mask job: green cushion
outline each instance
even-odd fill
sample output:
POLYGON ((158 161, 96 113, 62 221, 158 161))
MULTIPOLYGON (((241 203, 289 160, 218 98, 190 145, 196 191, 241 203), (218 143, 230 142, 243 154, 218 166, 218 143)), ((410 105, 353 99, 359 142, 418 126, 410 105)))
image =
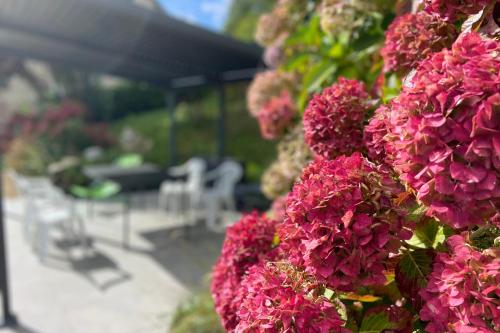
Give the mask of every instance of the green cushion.
POLYGON ((143 164, 143 158, 141 155, 137 154, 127 154, 119 157, 115 160, 114 164, 118 166, 126 168, 130 168, 139 166, 143 164))
POLYGON ((95 184, 89 187, 77 186, 72 186, 70 190, 73 195, 79 198, 85 199, 102 200, 109 199, 117 194, 121 191, 121 187, 118 183, 111 181, 104 181, 95 184))

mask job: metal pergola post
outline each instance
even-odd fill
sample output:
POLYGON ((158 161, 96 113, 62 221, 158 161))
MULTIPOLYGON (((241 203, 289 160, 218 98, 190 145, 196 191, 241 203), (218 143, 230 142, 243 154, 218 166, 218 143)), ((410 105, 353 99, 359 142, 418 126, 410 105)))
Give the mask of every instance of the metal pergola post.
POLYGON ((11 311, 10 305, 8 276, 7 265, 7 257, 4 228, 3 194, 2 179, 3 171, 2 164, 2 158, 0 155, 0 291, 2 303, 2 312, 3 318, 0 318, 0 327, 5 326, 17 326, 17 321, 15 315, 11 311))
POLYGON ((165 95, 165 103, 168 115, 168 141, 167 145, 168 149, 168 165, 171 166, 176 165, 177 161, 176 133, 175 110, 177 100, 176 92, 172 90, 168 90, 165 95))
POLYGON ((226 109, 224 83, 220 82, 217 87, 218 98, 219 106, 219 115, 217 125, 217 157, 221 160, 224 158, 225 154, 226 129, 226 109))

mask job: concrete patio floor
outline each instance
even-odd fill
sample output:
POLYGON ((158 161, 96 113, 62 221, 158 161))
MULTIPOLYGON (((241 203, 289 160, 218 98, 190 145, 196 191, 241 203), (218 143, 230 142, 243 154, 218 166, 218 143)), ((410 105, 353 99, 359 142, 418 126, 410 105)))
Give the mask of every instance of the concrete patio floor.
POLYGON ((12 307, 20 323, 20 329, 0 329, 0 333, 161 333, 166 333, 176 307, 194 291, 203 287, 204 281, 219 253, 224 236, 209 231, 201 224, 188 229, 181 227, 164 213, 154 209, 131 209, 131 246, 128 250, 121 248, 121 214, 100 214, 101 207, 97 208, 98 213, 92 218, 86 218, 87 233, 92 240, 91 251, 85 255, 77 243, 59 240, 53 241, 47 262, 42 265, 24 238, 22 226, 22 202, 18 199, 9 199, 5 202, 8 255, 12 307))

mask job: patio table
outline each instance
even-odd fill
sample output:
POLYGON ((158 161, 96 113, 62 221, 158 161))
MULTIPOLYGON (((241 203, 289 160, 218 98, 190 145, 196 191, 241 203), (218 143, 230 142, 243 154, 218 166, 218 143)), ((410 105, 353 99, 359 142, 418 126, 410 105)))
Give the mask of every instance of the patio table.
MULTIPOLYGON (((158 189, 161 183, 165 178, 165 174, 157 165, 146 163, 139 166, 131 167, 125 167, 111 164, 103 165, 95 165, 84 167, 83 171, 84 175, 96 182, 101 182, 106 180, 116 182, 120 187, 124 206, 123 243, 124 247, 128 247, 130 235, 130 222, 129 211, 130 199, 129 195, 133 192, 155 189, 158 189)), ((93 200, 89 198, 89 213, 93 216, 93 200)))
POLYGON ((161 183, 166 177, 165 173, 156 165, 150 163, 146 163, 136 167, 123 167, 115 165, 94 165, 85 167, 83 171, 86 176, 93 180, 101 181, 104 180, 111 180, 117 182, 122 188, 122 192, 131 192, 143 190, 158 189, 161 183))

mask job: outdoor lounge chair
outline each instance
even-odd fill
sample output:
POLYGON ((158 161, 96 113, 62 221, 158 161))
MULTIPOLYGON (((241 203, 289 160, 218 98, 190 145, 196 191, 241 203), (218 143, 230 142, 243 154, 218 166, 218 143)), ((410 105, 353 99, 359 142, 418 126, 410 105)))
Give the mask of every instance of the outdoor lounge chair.
POLYGON ((199 207, 205 180, 206 162, 200 158, 190 158, 184 165, 173 167, 168 170, 169 175, 174 177, 187 176, 185 181, 168 180, 163 182, 160 187, 159 202, 160 208, 167 210, 184 223, 193 211, 193 207, 199 207))
POLYGON ((214 181, 213 187, 205 189, 201 197, 201 204, 206 221, 207 228, 213 231, 218 232, 223 231, 225 227, 222 220, 222 213, 224 209, 235 211, 236 209, 234 194, 236 185, 243 178, 243 167, 237 162, 228 160, 223 162, 215 169, 207 173, 205 177, 205 181, 214 181))
POLYGON ((72 200, 67 197, 62 191, 57 188, 46 178, 36 178, 24 177, 15 173, 11 173, 12 177, 20 194, 23 197, 25 205, 24 220, 24 233, 26 238, 37 252, 41 261, 45 261, 47 254, 50 231, 56 228, 61 229, 66 236, 78 239, 85 250, 87 246, 84 224, 76 212, 76 208, 72 200), (74 224, 76 222, 78 231, 76 231, 74 224))

